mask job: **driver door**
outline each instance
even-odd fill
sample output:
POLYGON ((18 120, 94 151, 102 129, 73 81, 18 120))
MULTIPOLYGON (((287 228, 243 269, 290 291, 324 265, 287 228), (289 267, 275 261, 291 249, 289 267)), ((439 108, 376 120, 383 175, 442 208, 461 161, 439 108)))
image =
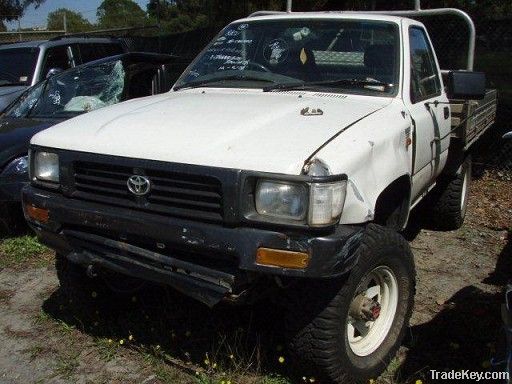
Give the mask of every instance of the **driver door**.
POLYGON ((412 180, 413 184, 412 197, 414 201, 432 185, 436 177, 441 171, 446 161, 450 139, 449 134, 451 123, 449 111, 447 104, 448 100, 443 90, 439 68, 432 47, 425 30, 421 26, 411 25, 408 33, 410 52, 410 75, 409 94, 403 97, 412 119, 413 133, 412 180))

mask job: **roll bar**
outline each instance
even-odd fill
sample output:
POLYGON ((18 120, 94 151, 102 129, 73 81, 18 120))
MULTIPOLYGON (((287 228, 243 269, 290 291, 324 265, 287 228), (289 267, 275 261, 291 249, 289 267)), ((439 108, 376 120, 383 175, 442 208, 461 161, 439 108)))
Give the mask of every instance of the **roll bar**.
MULTIPOLYGON (((382 11, 366 11, 362 12, 352 11, 330 11, 334 13, 356 13, 392 15, 408 17, 412 17, 448 15, 452 15, 460 17, 467 23, 469 32, 468 55, 466 65, 467 70, 472 71, 474 67, 475 48, 476 40, 476 30, 474 22, 468 14, 460 9, 452 8, 422 9, 421 6, 421 0, 415 0, 414 10, 382 11)), ((287 12, 271 11, 259 11, 252 14, 249 17, 270 15, 292 13, 292 0, 287 0, 287 12)))

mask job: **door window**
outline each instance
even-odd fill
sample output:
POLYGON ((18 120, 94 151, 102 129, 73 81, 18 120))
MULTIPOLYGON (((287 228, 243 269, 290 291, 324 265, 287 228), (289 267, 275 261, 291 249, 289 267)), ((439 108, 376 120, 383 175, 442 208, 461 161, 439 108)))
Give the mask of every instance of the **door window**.
POLYGON ((441 85, 436 65, 432 48, 423 29, 418 27, 411 27, 409 32, 411 55, 411 101, 414 103, 437 96, 441 95, 441 85))
POLYGON ((42 75, 45 77, 49 70, 53 68, 58 68, 64 70, 69 69, 71 66, 70 58, 68 54, 68 46, 60 46, 56 47, 50 48, 46 51, 46 58, 44 68, 42 75))
POLYGON ((79 44, 82 63, 85 63, 96 60, 106 57, 120 54, 124 53, 122 46, 119 44, 111 44, 103 43, 101 44, 79 44))

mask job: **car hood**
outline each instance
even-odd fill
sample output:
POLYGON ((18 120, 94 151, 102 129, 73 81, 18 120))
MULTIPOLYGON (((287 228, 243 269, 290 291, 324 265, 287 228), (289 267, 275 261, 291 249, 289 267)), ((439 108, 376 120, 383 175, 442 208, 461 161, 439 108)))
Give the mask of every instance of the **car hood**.
POLYGON ((6 161, 10 160, 13 157, 24 153, 27 151, 30 140, 33 135, 57 123, 60 120, 13 118, 2 118, 0 121, 0 166, 6 161))
POLYGON ((31 143, 40 146, 134 158, 270 172, 295 174, 300 173, 304 161, 320 146, 346 127, 390 103, 391 99, 387 98, 352 95, 330 94, 296 91, 264 93, 260 90, 224 89, 203 88, 175 92, 129 101, 82 115, 57 125, 35 136, 31 143))

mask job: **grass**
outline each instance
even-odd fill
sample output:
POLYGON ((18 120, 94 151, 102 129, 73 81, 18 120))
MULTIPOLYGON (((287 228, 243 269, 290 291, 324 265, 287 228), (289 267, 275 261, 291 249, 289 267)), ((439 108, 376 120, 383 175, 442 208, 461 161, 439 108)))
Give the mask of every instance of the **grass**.
POLYGON ((30 361, 32 361, 34 360, 41 355, 42 355, 45 350, 46 349, 42 346, 38 344, 32 346, 26 351, 28 352, 30 357, 30 361))
POLYGON ((0 268, 19 268, 29 266, 42 267, 47 266, 51 263, 53 254, 50 249, 38 242, 36 237, 27 235, 24 236, 4 239, 0 243, 0 268))
POLYGON ((80 353, 76 352, 69 353, 71 354, 60 355, 57 359, 57 365, 54 371, 55 376, 58 376, 69 379, 75 372, 79 365, 79 359, 80 353))
POLYGON ((99 354, 101 359, 106 362, 110 362, 117 356, 119 347, 118 343, 115 343, 112 339, 102 338, 96 338, 94 343, 99 354))

